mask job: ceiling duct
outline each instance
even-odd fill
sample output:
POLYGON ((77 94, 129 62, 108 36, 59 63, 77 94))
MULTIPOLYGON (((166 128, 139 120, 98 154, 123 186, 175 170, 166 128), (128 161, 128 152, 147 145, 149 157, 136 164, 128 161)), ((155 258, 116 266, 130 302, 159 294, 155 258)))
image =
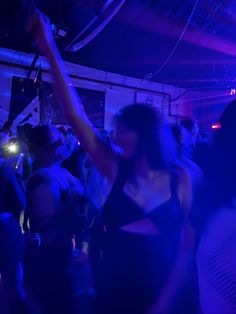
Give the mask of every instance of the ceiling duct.
POLYGON ((88 23, 70 43, 66 46, 65 50, 74 52, 79 50, 85 46, 95 38, 108 24, 112 19, 118 12, 127 0, 108 0, 104 5, 98 14, 89 21, 88 23))

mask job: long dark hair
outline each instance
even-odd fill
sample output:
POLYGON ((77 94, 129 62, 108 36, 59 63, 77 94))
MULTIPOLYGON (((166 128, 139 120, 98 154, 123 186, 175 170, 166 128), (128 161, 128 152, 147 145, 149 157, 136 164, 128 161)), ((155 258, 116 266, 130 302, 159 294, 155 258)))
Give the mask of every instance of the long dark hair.
POLYGON ((145 104, 134 104, 125 107, 121 109, 115 117, 115 122, 118 122, 124 124, 124 126, 136 132, 139 136, 139 141, 134 158, 134 160, 145 154, 150 168, 154 170, 165 169, 170 169, 173 165, 176 159, 176 154, 175 149, 174 140, 169 127, 163 124, 162 120, 157 110, 154 108, 145 104))

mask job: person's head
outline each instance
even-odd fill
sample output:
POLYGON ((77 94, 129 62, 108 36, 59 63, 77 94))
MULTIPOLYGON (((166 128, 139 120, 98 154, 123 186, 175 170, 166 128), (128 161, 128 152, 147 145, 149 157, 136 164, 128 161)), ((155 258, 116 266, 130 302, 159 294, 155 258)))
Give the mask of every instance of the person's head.
POLYGON ((35 161, 36 161, 42 166, 49 166, 53 164, 61 162, 69 156, 69 152, 65 144, 65 139, 61 133, 56 127, 45 125, 39 126, 29 129, 27 133, 28 145, 29 151, 32 155, 35 161))
POLYGON ((168 127, 164 126, 158 113, 153 107, 143 104, 135 104, 122 108, 120 111, 115 117, 115 130, 114 139, 116 143, 121 149, 121 157, 132 160, 135 162, 145 157, 150 168, 154 170, 168 168, 174 159, 175 158, 173 138, 168 127))

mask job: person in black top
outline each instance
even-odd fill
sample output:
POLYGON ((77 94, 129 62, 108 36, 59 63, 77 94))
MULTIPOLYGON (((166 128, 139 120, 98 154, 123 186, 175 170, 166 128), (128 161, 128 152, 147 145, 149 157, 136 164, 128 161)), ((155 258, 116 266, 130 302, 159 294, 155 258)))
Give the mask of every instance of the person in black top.
POLYGON ((103 210, 99 225, 103 231, 101 235, 101 252, 103 256, 99 273, 104 278, 97 283, 98 295, 98 303, 95 311, 102 313, 143 313, 147 312, 156 313, 170 312, 185 277, 193 246, 193 238, 192 231, 188 222, 188 212, 191 202, 191 188, 190 179, 187 173, 181 169, 175 169, 174 164, 175 160, 172 140, 170 132, 162 123, 155 109, 146 105, 136 104, 123 108, 116 118, 115 140, 119 150, 119 155, 114 147, 103 142, 97 132, 91 125, 85 114, 79 97, 69 82, 63 63, 53 40, 47 17, 37 13, 30 18, 29 28, 35 35, 40 49, 48 59, 51 67, 54 87, 57 98, 77 136, 83 149, 87 152, 101 173, 108 178, 112 187, 111 193, 103 210), (156 256, 161 257, 160 262, 156 256))

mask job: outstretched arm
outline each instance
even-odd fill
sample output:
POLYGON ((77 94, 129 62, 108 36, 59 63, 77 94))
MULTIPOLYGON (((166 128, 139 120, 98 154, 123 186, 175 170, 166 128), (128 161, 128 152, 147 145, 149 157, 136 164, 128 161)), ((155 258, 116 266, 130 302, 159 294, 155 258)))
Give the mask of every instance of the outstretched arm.
POLYGON ((116 156, 112 149, 103 143, 98 135, 97 131, 93 128, 88 120, 83 108, 81 101, 74 87, 71 86, 67 71, 53 39, 48 18, 39 12, 37 12, 30 18, 29 25, 29 31, 33 32, 39 48, 48 59, 51 69, 54 88, 57 100, 61 106, 69 122, 75 131, 84 150, 88 153, 99 170, 106 176, 113 181, 116 177, 118 165, 116 156))

